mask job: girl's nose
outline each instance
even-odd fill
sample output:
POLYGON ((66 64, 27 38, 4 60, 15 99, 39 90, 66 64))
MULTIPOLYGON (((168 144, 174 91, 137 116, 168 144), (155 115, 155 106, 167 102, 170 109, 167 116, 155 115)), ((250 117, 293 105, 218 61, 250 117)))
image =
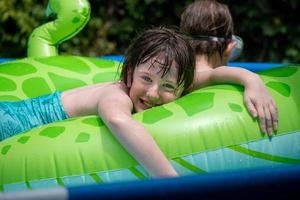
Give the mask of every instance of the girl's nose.
POLYGON ((149 99, 152 103, 157 103, 159 99, 159 87, 156 85, 151 85, 153 86, 149 87, 146 94, 149 99))

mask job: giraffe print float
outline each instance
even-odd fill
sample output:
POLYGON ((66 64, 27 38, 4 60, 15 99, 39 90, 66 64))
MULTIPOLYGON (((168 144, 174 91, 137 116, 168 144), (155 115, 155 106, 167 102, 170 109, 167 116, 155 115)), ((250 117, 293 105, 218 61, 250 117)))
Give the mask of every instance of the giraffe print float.
MULTIPOLYGON (((283 165, 300 164, 300 69, 298 65, 292 65, 259 73, 278 105, 279 113, 279 128, 277 133, 271 140, 260 132, 258 122, 251 117, 243 105, 243 88, 235 85, 218 85, 204 88, 189 94, 171 103, 153 108, 140 113, 134 114, 134 118, 147 128, 180 175, 186 175, 263 167, 272 167, 283 165)), ((61 186, 69 186, 112 182, 128 180, 137 180, 147 178, 148 174, 125 150, 112 135, 99 117, 95 116, 85 116, 66 120, 38 127, 0 142, 0 191, 14 191, 61 186)), ((118 69, 122 63, 93 58, 73 56, 59 56, 33 57, 0 64, 0 100, 12 101, 39 96, 57 90, 61 91, 81 86, 118 79, 118 69)))

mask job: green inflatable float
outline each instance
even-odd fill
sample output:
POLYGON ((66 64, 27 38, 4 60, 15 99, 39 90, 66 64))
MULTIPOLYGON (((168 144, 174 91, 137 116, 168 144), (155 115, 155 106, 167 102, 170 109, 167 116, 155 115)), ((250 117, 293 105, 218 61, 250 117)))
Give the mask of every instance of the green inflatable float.
MULTIPOLYGON (((157 107, 135 114, 134 118, 147 128, 180 175, 186 175, 262 167, 274 167, 280 165, 300 164, 300 68, 296 65, 292 65, 259 73, 278 105, 279 113, 279 128, 277 134, 270 140, 267 136, 260 133, 258 122, 252 119, 243 104, 243 88, 235 85, 218 85, 209 87, 196 91, 168 104, 157 107)), ((13 191, 60 186, 68 186, 144 179, 148 177, 145 171, 126 151, 112 135, 99 117, 95 116, 75 118, 38 127, 0 142, 0 191, 13 191)), ((43 95, 57 90, 61 91, 80 86, 109 81, 118 79, 118 68, 122 63, 94 58, 70 56, 55 56, 57 52, 54 47, 71 35, 63 33, 64 37, 57 37, 51 42, 42 40, 42 44, 34 42, 29 44, 29 58, 4 63, 0 65, 0 100, 6 100, 13 101, 43 95), (36 48, 44 48, 44 53, 36 52, 36 48)), ((82 19, 74 14, 72 21, 82 25, 71 30, 79 30, 89 15, 89 4, 85 1, 77 1, 82 6, 71 12, 86 17, 82 19)), ((57 12, 54 8, 60 8, 64 1, 50 1, 49 5, 53 12, 57 12)), ((39 37, 39 31, 34 31, 30 41, 35 38, 47 38, 46 36, 39 37)))

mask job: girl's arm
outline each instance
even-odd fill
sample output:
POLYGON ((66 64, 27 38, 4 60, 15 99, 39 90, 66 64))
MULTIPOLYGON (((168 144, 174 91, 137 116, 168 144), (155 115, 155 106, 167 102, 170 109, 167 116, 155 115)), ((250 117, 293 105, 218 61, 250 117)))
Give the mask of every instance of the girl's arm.
POLYGON ((273 131, 277 131, 278 121, 278 116, 277 107, 275 102, 273 98, 258 75, 247 70, 242 68, 223 66, 212 69, 206 69, 201 71, 197 71, 195 77, 192 90, 198 89, 205 86, 213 84, 226 83, 231 83, 243 85, 245 89, 244 96, 244 102, 247 108, 253 117, 258 117, 260 124, 260 128, 262 132, 267 133, 271 136, 273 131))
POLYGON ((177 176, 176 172, 173 168, 152 137, 144 127, 139 123, 132 118, 131 109, 132 111, 132 103, 129 97, 125 95, 115 95, 111 93, 106 97, 101 99, 98 104, 98 110, 99 114, 114 135, 117 139, 127 150, 148 172, 151 176, 156 177, 160 177, 177 176))

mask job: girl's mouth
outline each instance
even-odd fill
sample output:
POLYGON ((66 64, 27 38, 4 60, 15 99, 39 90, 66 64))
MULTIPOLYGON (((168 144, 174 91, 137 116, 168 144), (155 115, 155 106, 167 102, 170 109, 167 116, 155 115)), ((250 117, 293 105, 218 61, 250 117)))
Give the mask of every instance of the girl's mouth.
POLYGON ((150 108, 154 106, 153 105, 147 101, 143 99, 140 99, 141 104, 143 105, 143 109, 145 109, 145 110, 150 108))

